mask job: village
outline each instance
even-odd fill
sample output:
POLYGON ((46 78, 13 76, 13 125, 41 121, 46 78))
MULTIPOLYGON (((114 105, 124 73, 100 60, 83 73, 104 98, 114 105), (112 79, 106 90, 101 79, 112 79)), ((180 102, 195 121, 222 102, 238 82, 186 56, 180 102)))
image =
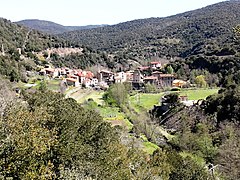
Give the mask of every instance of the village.
POLYGON ((67 87, 73 86, 74 87, 80 87, 98 89, 107 89, 111 84, 128 82, 132 84, 132 89, 137 90, 142 90, 145 84, 151 84, 155 86, 159 89, 163 89, 167 87, 181 87, 185 86, 188 82, 181 80, 175 78, 177 77, 173 74, 164 74, 160 71, 163 66, 160 62, 150 62, 148 66, 141 66, 134 70, 118 72, 113 72, 109 70, 103 69, 99 70, 96 74, 90 71, 79 69, 71 69, 66 67, 60 68, 56 68, 49 66, 51 65, 47 65, 38 73, 41 75, 53 79, 60 79, 64 82, 67 87))

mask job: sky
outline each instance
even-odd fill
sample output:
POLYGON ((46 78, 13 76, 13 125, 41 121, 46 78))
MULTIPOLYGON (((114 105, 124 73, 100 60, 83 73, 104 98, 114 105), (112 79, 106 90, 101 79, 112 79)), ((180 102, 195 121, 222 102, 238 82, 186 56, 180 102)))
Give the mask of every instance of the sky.
POLYGON ((52 21, 66 26, 77 26, 103 24, 107 24, 111 25, 136 19, 140 19, 154 17, 164 17, 200 8, 216 3, 220 2, 225 0, 1 0, 0 13, 0 17, 2 17, 12 21, 13 22, 26 19, 36 19, 52 21))

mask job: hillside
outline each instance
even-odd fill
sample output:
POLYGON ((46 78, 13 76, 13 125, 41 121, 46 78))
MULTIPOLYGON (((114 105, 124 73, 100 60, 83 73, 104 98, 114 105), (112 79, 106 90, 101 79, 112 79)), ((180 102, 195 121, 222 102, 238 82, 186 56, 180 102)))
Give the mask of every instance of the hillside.
POLYGON ((65 26, 49 21, 34 19, 27 19, 29 20, 24 20, 16 22, 16 23, 32 29, 34 29, 45 33, 52 34, 60 34, 66 32, 78 30, 91 29, 99 27, 107 26, 105 25, 96 25, 78 26, 65 26))
POLYGON ((21 80, 25 82, 29 80, 28 79, 26 71, 31 71, 36 69, 37 65, 44 65, 49 63, 57 67, 66 66, 72 68, 80 68, 84 69, 88 67, 97 66, 102 66, 112 68, 114 63, 114 59, 109 57, 107 53, 92 50, 91 48, 67 41, 55 36, 53 36, 41 33, 35 30, 32 30, 17 24, 1 18, 0 21, 0 75, 4 75, 12 81, 17 81, 21 80), (48 51, 51 52, 51 56, 48 58, 48 51))
POLYGON ((11 22, 5 19, 1 18, 0 19, 0 35, 1 33, 0 41, 1 47, 2 45, 6 53, 12 49, 22 48, 21 49, 26 52, 36 51, 40 51, 47 48, 53 47, 64 46, 69 46, 68 42, 59 38, 52 36, 40 33, 40 32, 26 28, 17 24, 11 22))
POLYGON ((232 28, 239 24, 240 24, 240 0, 236 0, 234 1, 228 1, 216 4, 192 11, 164 18, 153 18, 136 20, 105 27, 87 30, 76 31, 64 33, 60 36, 69 40, 93 47, 98 50, 104 50, 110 52, 123 52, 133 57, 137 57, 143 60, 153 56, 164 57, 174 57, 179 56, 184 58, 192 54, 198 54, 205 53, 207 47, 208 53, 223 48, 223 44, 228 44, 232 42, 233 38, 232 28))
POLYGON ((2 18, 0 18, 0 48, 1 46, 0 53, 0 75, 3 75, 8 78, 12 81, 17 81, 21 80, 27 82, 26 71, 30 71, 36 68, 36 65, 40 63, 45 63, 36 56, 36 53, 49 48, 68 47, 74 45, 67 41, 56 37, 44 34, 34 30, 31 30, 2 18))

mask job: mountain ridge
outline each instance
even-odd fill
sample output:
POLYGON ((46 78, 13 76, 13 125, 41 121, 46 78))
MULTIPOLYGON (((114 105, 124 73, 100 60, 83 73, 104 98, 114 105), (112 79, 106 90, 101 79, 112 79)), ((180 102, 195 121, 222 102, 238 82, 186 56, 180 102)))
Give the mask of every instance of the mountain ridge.
MULTIPOLYGON (((148 50, 160 53, 158 56, 165 56, 176 57, 174 56, 187 57, 195 49, 201 46, 214 42, 217 46, 221 46, 225 42, 233 39, 233 35, 232 28, 239 24, 240 24, 240 0, 236 1, 226 1, 195 10, 194 10, 163 18, 152 18, 129 21, 115 25, 86 30, 73 31, 61 34, 60 37, 86 45, 90 46, 98 50, 103 50, 109 52, 124 52, 128 51, 131 55, 136 55, 137 52, 145 56, 148 50)), ((151 55, 154 55, 154 52, 150 52, 151 55)))
POLYGON ((40 31, 44 33, 56 35, 54 34, 60 34, 66 32, 77 30, 89 29, 96 28, 100 27, 107 26, 106 24, 99 25, 95 25, 77 26, 65 26, 51 21, 35 19, 24 19, 26 20, 22 20, 14 23, 16 23, 26 27, 40 31))

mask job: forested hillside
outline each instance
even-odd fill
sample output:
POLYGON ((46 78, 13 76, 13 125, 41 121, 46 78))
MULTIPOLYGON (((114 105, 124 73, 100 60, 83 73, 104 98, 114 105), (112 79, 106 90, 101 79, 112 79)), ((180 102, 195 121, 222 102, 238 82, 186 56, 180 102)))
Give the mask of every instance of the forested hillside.
POLYGON ((11 22, 5 19, 0 18, 0 35, 1 33, 0 42, 1 46, 3 46, 5 52, 9 52, 11 50, 19 48, 26 52, 36 51, 40 51, 47 48, 53 47, 68 46, 67 41, 51 36, 40 33, 38 31, 32 30, 29 29, 11 22))
POLYGON ((78 26, 65 26, 49 21, 34 19, 28 19, 30 20, 26 20, 18 21, 17 24, 19 24, 29 28, 37 30, 45 33, 52 34, 58 34, 71 31, 78 30, 89 29, 106 26, 107 25, 96 25, 78 26))
POLYGON ((113 67, 114 59, 108 57, 107 53, 102 52, 98 51, 94 51, 90 47, 82 46, 77 43, 72 43, 69 41, 62 39, 58 37, 45 34, 39 32, 35 30, 29 29, 22 26, 1 18, 0 21, 0 53, 1 51, 0 60, 0 75, 4 75, 11 79, 11 81, 27 81, 26 71, 30 71, 36 69, 37 65, 42 65, 50 63, 58 67, 67 66, 73 68, 83 68, 90 67, 95 65, 99 65, 107 67, 113 67), (58 53, 53 53, 50 58, 46 60, 47 56, 46 49, 56 48, 64 48, 67 47, 75 47, 83 50, 81 53, 72 53, 61 57, 58 53))
POLYGON ((126 22, 111 26, 88 30, 76 31, 62 34, 61 37, 90 46, 96 49, 103 50, 110 52, 121 52, 135 57, 139 57, 143 60, 152 56, 163 56, 176 57, 174 56, 186 57, 192 54, 203 53, 203 51, 207 51, 211 52, 222 48, 223 44, 228 45, 233 41, 233 33, 232 28, 240 23, 240 1, 236 1, 228 1, 209 6, 204 8, 176 15, 164 18, 155 18, 143 19, 126 22))
POLYGON ((11 22, 5 19, 0 18, 0 42, 1 50, 0 48, 1 53, 0 58, 0 75, 4 75, 11 79, 11 81, 16 81, 21 80, 26 81, 26 71, 30 71, 36 68, 36 64, 39 59, 37 57, 35 53, 39 52, 48 48, 68 47, 72 44, 65 40, 62 40, 59 38, 48 35, 43 34, 37 31, 28 29, 24 27, 11 22))

